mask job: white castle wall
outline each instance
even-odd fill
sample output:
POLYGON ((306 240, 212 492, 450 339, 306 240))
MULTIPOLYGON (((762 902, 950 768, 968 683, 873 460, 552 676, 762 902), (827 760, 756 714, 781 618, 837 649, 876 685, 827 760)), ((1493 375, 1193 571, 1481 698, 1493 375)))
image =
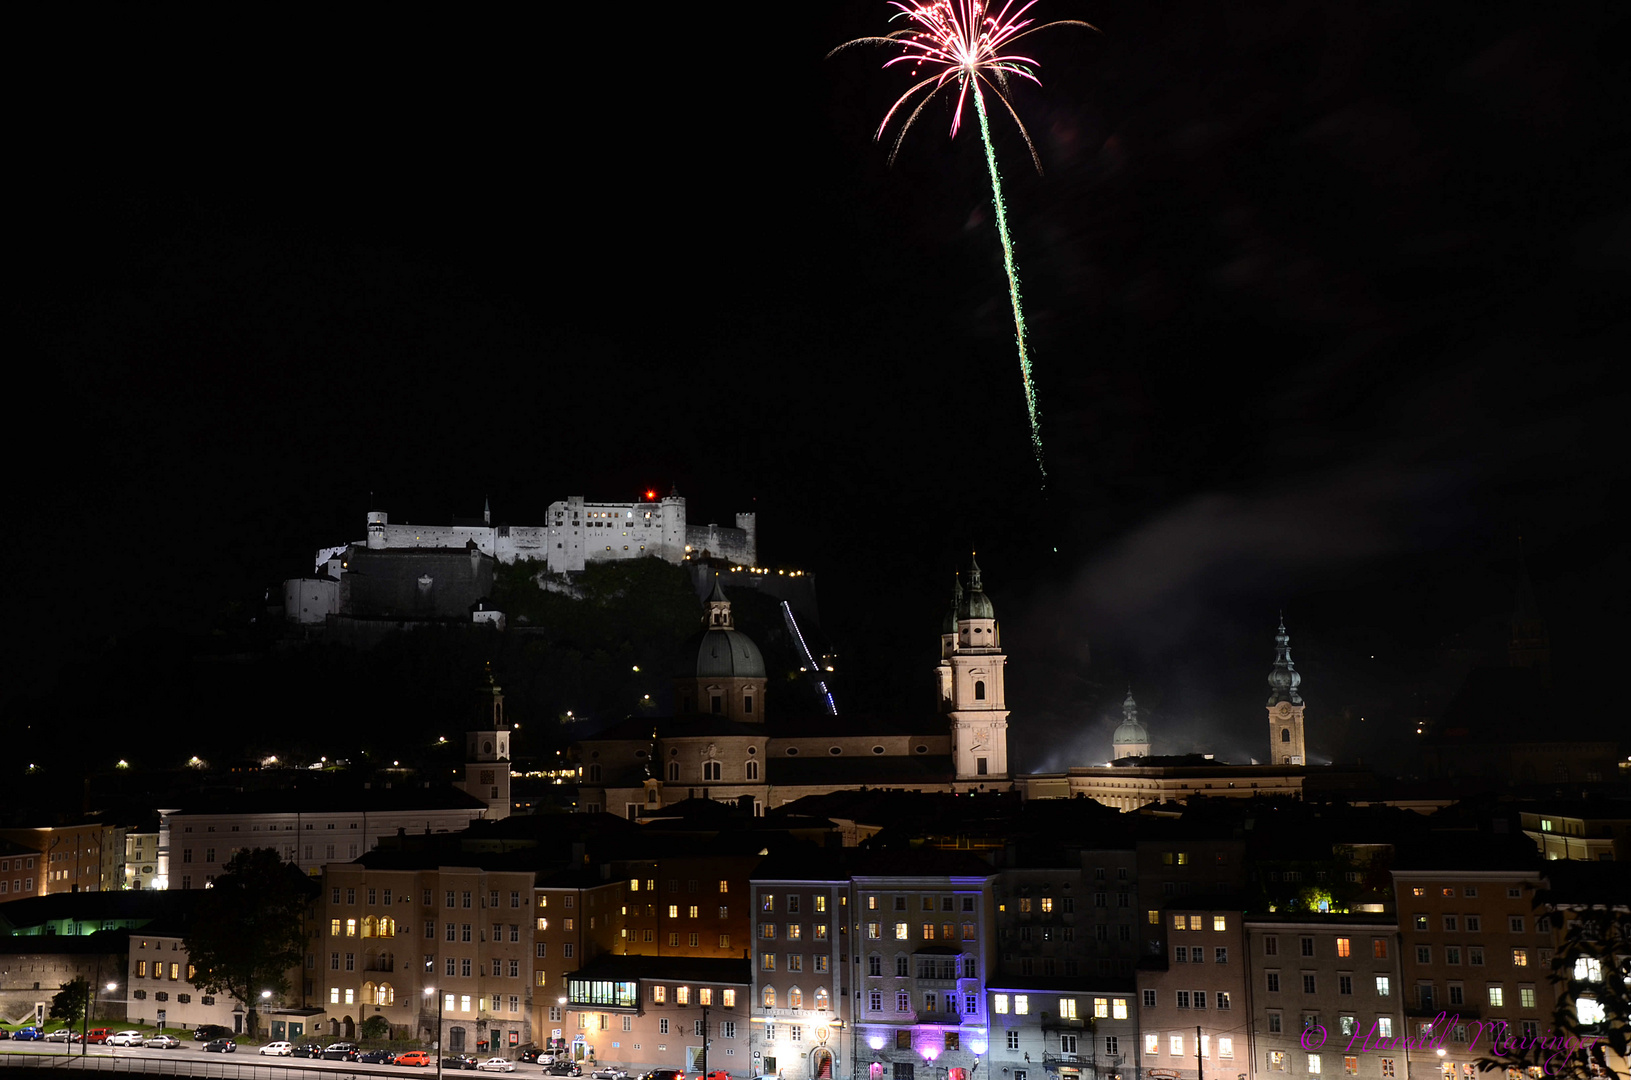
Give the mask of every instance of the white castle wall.
MULTIPOLYGON (((502 563, 530 560, 543 561, 551 573, 582 571, 589 563, 655 556, 678 565, 691 553, 704 553, 750 567, 757 563, 756 514, 737 513, 734 526, 688 524, 685 498, 673 495, 654 501, 590 502, 578 495, 549 505, 544 526, 494 526, 490 524, 430 525, 392 524, 386 511, 368 512, 366 549, 464 549, 470 544, 502 563)), ((285 618, 293 623, 318 623, 345 606, 344 586, 325 585, 321 577, 284 581, 285 618)), ((343 547, 320 550, 316 561, 339 577, 338 557, 343 547)))

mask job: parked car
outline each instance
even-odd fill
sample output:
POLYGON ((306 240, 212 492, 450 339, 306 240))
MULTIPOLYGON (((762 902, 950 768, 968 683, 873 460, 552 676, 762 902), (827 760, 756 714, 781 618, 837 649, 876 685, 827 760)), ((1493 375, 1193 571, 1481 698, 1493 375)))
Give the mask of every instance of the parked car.
POLYGON ((46 1033, 44 1037, 46 1041, 61 1042, 69 1042, 73 1040, 74 1032, 67 1028, 59 1028, 46 1033))
POLYGON ((578 1077, 582 1075, 582 1069, 579 1063, 569 1060, 560 1060, 547 1065, 544 1070, 547 1075, 578 1077))
POLYGON ((205 1043, 202 1049, 206 1052, 234 1053, 236 1049, 236 1043, 231 1038, 217 1038, 205 1043))
POLYGON ((171 1035, 160 1033, 145 1039, 142 1045, 148 1048, 167 1049, 178 1049, 183 1045, 180 1040, 171 1035))
POLYGON ((10 1032, 0 1026, 0 1042, 11 1038, 10 1032))
POLYGON ((274 1041, 259 1048, 258 1054, 262 1056, 291 1056, 294 1049, 292 1043, 285 1041, 274 1041))
POLYGON ((516 1064, 502 1057, 491 1057, 478 1063, 476 1068, 481 1071, 512 1072, 516 1070, 516 1064))
POLYGON ((686 1074, 683 1070, 671 1069, 656 1069, 645 1074, 644 1080, 686 1080, 686 1074))
POLYGON ((475 1070, 478 1060, 471 1056, 462 1054, 457 1054, 442 1058, 442 1068, 447 1069, 475 1070))
POLYGON ((17 1040, 28 1041, 38 1041, 43 1039, 44 1032, 39 1028, 31 1025, 19 1029, 14 1033, 12 1037, 17 1040))
POLYGON ((553 1063, 556 1055, 554 1051, 535 1047, 523 1050, 518 1059, 524 1063, 537 1063, 547 1065, 553 1063))
POLYGON ((313 1043, 306 1043, 295 1046, 292 1051, 292 1056, 296 1057, 311 1058, 321 1058, 323 1049, 319 1044, 313 1043))
POLYGON ((610 1066, 601 1066, 590 1073, 591 1080, 628 1080, 628 1073, 620 1069, 610 1066))
POLYGON ((131 1029, 126 1029, 114 1033, 106 1038, 106 1045, 113 1046, 140 1046, 144 1040, 142 1032, 131 1029))
POLYGON ((396 1057, 395 1051, 380 1049, 370 1049, 361 1052, 356 1060, 361 1063, 384 1064, 393 1064, 396 1057))
POLYGON ((88 1044, 104 1044, 110 1034, 110 1029, 104 1028, 91 1029, 85 1034, 84 1041, 88 1044))
POLYGON ((729 1072, 722 1070, 715 1070, 706 1075, 702 1080, 730 1080, 729 1072))
POLYGON ((428 1067, 431 1063, 430 1055, 424 1051, 410 1051, 399 1055, 394 1059, 394 1064, 401 1066, 428 1067))
POLYGON ((230 1029, 222 1025, 202 1024, 195 1028, 193 1035, 193 1040, 202 1042, 220 1038, 230 1037, 233 1033, 230 1029))
POLYGON ((358 1060, 361 1051, 357 1044, 348 1042, 336 1042, 325 1047, 320 1054, 323 1060, 341 1060, 354 1062, 358 1060))

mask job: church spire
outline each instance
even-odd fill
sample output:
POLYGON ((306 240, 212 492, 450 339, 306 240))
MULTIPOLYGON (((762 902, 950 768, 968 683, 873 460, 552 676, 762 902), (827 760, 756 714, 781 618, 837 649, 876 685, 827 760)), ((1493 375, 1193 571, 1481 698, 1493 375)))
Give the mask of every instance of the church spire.
POLYGON ((1276 657, 1268 679, 1271 690, 1267 705, 1271 707, 1281 702, 1297 705, 1304 704, 1299 691, 1302 676, 1295 670, 1290 651, 1289 638, 1282 615, 1275 638, 1276 646, 1276 657))

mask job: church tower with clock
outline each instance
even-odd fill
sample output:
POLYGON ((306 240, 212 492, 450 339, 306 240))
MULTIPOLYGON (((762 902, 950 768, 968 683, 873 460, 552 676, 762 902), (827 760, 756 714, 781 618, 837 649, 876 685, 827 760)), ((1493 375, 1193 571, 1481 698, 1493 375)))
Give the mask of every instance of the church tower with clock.
POLYGON ((968 589, 958 589, 955 599, 954 633, 942 634, 941 687, 942 705, 950 720, 955 777, 958 783, 1008 779, 1006 701, 1005 696, 1005 663, 993 606, 984 591, 980 567, 972 558, 968 589))
POLYGON ((488 805, 487 820, 507 819, 511 810, 510 742, 512 731, 506 720, 502 688, 497 685, 489 664, 486 674, 486 685, 482 690, 480 715, 472 730, 466 732, 466 761, 464 778, 459 787, 488 805))
POLYGON ((1295 670, 1290 654, 1289 637, 1282 618, 1276 636, 1276 659, 1267 679, 1272 689, 1267 703, 1270 743, 1270 763, 1278 765, 1307 765, 1304 737, 1304 702, 1300 692, 1301 675, 1295 670))

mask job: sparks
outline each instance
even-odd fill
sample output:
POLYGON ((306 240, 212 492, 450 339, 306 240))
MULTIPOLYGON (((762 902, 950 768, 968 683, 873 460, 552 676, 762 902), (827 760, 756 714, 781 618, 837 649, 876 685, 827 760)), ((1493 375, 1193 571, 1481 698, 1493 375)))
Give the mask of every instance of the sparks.
POLYGON ((834 53, 853 45, 872 44, 900 47, 902 53, 885 62, 885 68, 908 63, 914 75, 925 69, 931 73, 910 87, 887 111, 874 138, 881 141, 894 119, 913 98, 922 95, 899 128, 889 155, 892 162, 906 133, 941 90, 956 89, 950 134, 956 137, 970 98, 977 115, 993 190, 993 203, 1008 281, 1033 453, 1045 484, 1046 477, 1037 397, 1028 347, 1019 280, 984 96, 988 90, 1004 107, 1019 129, 1039 173, 1042 165, 1036 147, 1008 96, 1008 79, 1021 77, 1040 86, 1034 59, 1009 50, 1016 41, 1036 31, 1062 25, 1097 29, 1080 20, 1061 20, 1038 25, 1026 15, 1038 0, 1016 5, 1019 0, 1010 0, 994 15, 989 12, 989 0, 936 0, 907 3, 892 0, 896 19, 904 18, 909 26, 880 37, 864 37, 841 45, 834 53))

